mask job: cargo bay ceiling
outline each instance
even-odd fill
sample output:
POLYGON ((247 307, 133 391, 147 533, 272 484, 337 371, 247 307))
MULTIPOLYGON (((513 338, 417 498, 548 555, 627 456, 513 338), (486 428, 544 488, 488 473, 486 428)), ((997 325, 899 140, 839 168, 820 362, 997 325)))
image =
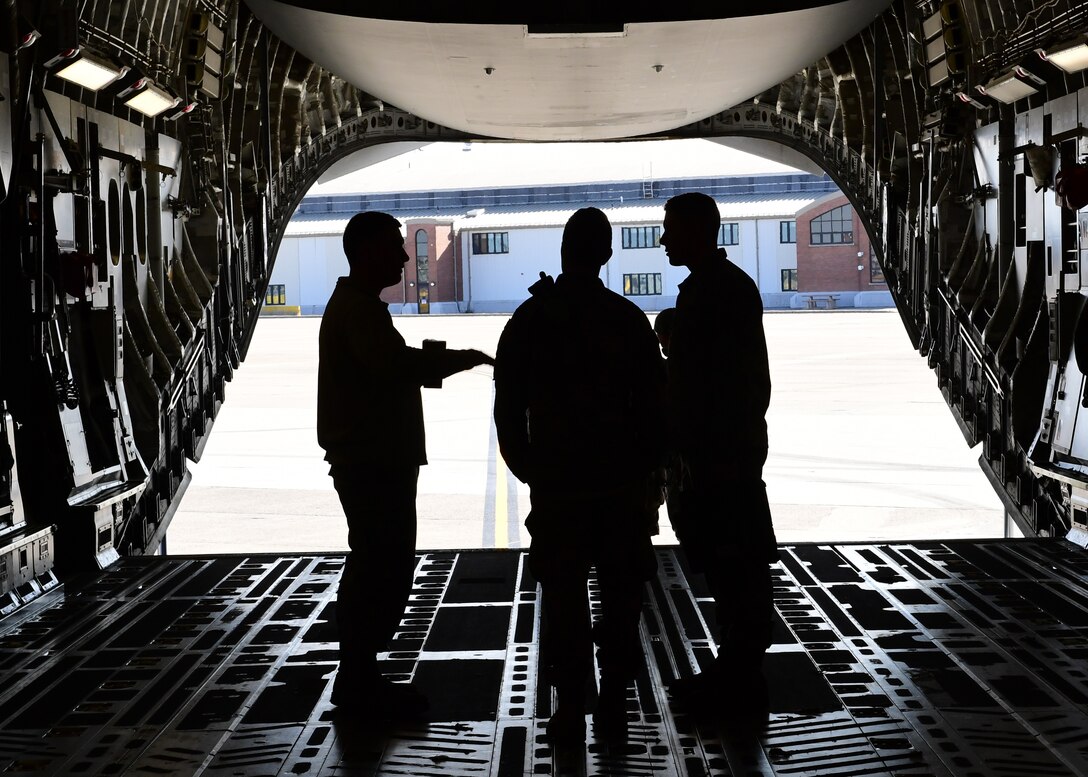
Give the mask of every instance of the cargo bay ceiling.
POLYGON ((787 148, 824 168, 848 195, 867 226, 906 331, 931 368, 955 419, 1017 527, 1025 533, 1055 537, 1083 524, 1088 503, 1088 419, 1081 418, 1088 358, 1081 262, 1088 228, 1075 197, 1055 198, 1055 176, 1062 172, 1075 196, 1085 143, 1088 5, 1057 0, 765 2, 756 14, 706 17, 705 4, 675 3, 652 11, 613 4, 393 4, 377 6, 327 0, 187 0, 8 0, 0 6, 0 396, 10 417, 1 427, 0 475, 0 539, 44 559, 55 551, 61 575, 158 548, 189 479, 186 462, 198 458, 254 329, 283 228, 307 189, 330 167, 358 151, 393 141, 416 143, 493 138, 547 140, 700 137, 787 148), (65 65, 84 59, 100 63, 113 80, 93 88, 62 77, 65 65), (153 86, 166 107, 149 114, 137 99, 153 86))
POLYGON ((399 9, 398 18, 363 18, 374 11, 347 2, 316 3, 251 0, 250 7, 280 38, 339 77, 399 107, 447 127, 486 136, 531 141, 592 140, 623 138, 671 130, 747 100, 795 73, 864 28, 889 4, 887 0, 849 0, 837 3, 781 3, 761 7, 761 14, 705 18, 689 3, 673 4, 649 19, 629 18, 639 12, 625 3, 594 4, 578 13, 560 3, 527 13, 537 18, 527 20, 518 6, 476 9, 476 24, 442 11, 399 9))

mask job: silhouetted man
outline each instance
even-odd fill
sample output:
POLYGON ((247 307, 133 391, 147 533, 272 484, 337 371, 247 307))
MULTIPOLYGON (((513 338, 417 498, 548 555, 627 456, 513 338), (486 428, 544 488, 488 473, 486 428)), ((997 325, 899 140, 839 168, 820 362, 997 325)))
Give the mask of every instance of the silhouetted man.
POLYGON ((748 703, 765 692, 760 667, 771 640, 773 617, 772 583, 769 564, 777 560, 777 548, 762 472, 768 449, 766 416, 771 390, 766 343, 762 323, 762 301, 755 283, 716 246, 721 219, 715 201, 703 193, 686 193, 666 202, 662 242, 672 266, 688 266, 691 275, 680 284, 668 358, 670 424, 674 446, 682 462, 679 494, 670 494, 670 519, 691 566, 705 576, 715 600, 718 629, 718 657, 712 669, 673 685, 676 694, 695 708, 729 712, 731 705, 748 703))
POLYGON ((612 253, 612 228, 603 212, 589 207, 574 213, 565 226, 561 248, 562 272, 554 282, 545 277, 531 288, 532 296, 518 308, 502 333, 497 352, 495 418, 500 449, 513 475, 530 485, 532 510, 525 524, 532 537, 529 567, 541 585, 544 619, 543 662, 559 701, 546 731, 552 742, 585 741, 585 690, 592 670, 593 644, 596 640, 602 683, 594 718, 599 738, 616 739, 627 735, 626 690, 642 663, 638 627, 643 585, 657 567, 649 535, 656 530, 656 506, 647 498, 649 479, 663 455, 664 371, 656 339, 645 314, 634 304, 606 288, 597 276, 612 253), (602 615, 591 631, 586 580, 593 565, 600 585, 602 615))
POLYGON ((408 685, 391 683, 380 676, 376 654, 386 649, 399 624, 412 586, 415 567, 416 512, 415 503, 419 467, 427 463, 420 387, 480 364, 494 363, 489 355, 473 350, 424 350, 408 347, 394 326, 386 304, 380 300, 381 289, 399 283, 407 257, 398 221, 387 213, 367 212, 355 215, 344 230, 343 243, 350 275, 340 278, 326 308, 320 327, 317 435, 348 522, 350 550, 338 591, 336 612, 340 641, 340 664, 332 695, 333 703, 344 709, 392 717, 417 714, 426 709, 426 699, 408 685))

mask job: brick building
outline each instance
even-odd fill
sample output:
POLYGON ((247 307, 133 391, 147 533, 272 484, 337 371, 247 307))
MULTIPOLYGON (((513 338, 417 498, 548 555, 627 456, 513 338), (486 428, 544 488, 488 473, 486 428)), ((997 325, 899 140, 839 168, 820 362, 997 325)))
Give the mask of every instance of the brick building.
POLYGON ((797 264, 797 306, 812 305, 811 300, 824 304, 830 296, 840 306, 870 307, 890 299, 888 288, 878 261, 860 219, 843 193, 833 193, 819 199, 797 213, 796 220, 797 264))
POLYGON ((384 289, 382 299, 388 303, 416 304, 418 312, 429 312, 430 305, 440 303, 454 303, 463 297, 463 280, 458 270, 456 233, 453 219, 423 218, 413 218, 405 221, 405 249, 410 257, 401 285, 384 289))

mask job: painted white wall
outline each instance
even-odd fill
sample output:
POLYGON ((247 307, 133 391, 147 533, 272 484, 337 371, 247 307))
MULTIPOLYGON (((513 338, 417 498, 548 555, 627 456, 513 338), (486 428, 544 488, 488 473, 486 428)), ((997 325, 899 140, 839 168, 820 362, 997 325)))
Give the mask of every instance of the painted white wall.
POLYGON ((776 226, 775 237, 775 241, 778 247, 777 254, 780 267, 784 269, 796 269, 796 255, 797 243, 784 243, 780 242, 780 229, 779 225, 784 221, 793 221, 793 219, 780 219, 775 221, 776 226))
POLYGON ((757 222, 753 220, 739 220, 739 244, 725 247, 730 260, 734 262, 759 284, 765 274, 759 264, 759 250, 757 234, 757 222))
POLYGON ((321 305, 326 304, 340 277, 348 276, 350 269, 346 256, 343 250, 342 236, 323 237, 325 261, 325 270, 326 274, 325 283, 327 295, 321 305))
POLYGON ((298 258, 299 240, 294 238, 287 238, 282 240, 277 251, 270 280, 270 285, 283 285, 285 289, 285 305, 299 306, 303 304, 300 292, 298 258))
POLYGON ((348 265, 342 249, 341 236, 288 236, 282 240, 276 256, 270 283, 285 285, 286 305, 299 306, 303 313, 318 313, 322 312, 339 278, 348 274, 348 265))
POLYGON ((759 273, 758 286, 761 293, 766 294, 781 293, 781 270, 785 267, 796 267, 796 245, 780 243, 780 219, 759 220, 756 227, 753 231, 758 242, 759 258, 759 273), (785 265, 784 262, 793 262, 785 265))
POLYGON ((328 253, 326 249, 330 238, 326 237, 309 237, 299 242, 299 277, 300 297, 303 301, 303 312, 311 312, 308 308, 315 305, 323 307, 331 295, 332 290, 328 282, 328 253))
POLYGON ((549 227, 482 231, 507 231, 509 235, 509 254, 472 254, 471 249, 471 231, 463 230, 461 234, 465 270, 466 286, 470 291, 471 309, 475 312, 486 312, 512 309, 508 304, 520 302, 529 296, 527 288, 538 279, 540 270, 554 276, 560 272, 561 228, 549 227))

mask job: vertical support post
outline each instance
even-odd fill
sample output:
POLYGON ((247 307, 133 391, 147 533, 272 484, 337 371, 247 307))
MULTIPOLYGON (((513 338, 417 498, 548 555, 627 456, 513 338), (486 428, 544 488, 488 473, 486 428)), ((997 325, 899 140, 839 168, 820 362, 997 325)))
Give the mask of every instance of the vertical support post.
MULTIPOLYGON (((271 180, 276 171, 275 161, 272 157, 271 116, 271 96, 270 92, 271 82, 268 31, 266 27, 262 26, 258 45, 261 97, 260 103, 262 112, 260 137, 262 162, 265 166, 267 173, 265 184, 265 191, 266 215, 270 217, 275 211, 279 204, 275 201, 271 180)), ((266 217, 266 222, 272 220, 266 217)), ((267 236, 267 230, 263 233, 267 236)))
POLYGON ((160 161, 160 152, 158 140, 158 133, 152 130, 146 133, 145 146, 145 154, 147 165, 144 184, 146 203, 146 236, 148 269, 158 289, 165 289, 165 269, 166 259, 164 255, 162 238, 161 174, 158 169, 160 161))
POLYGON ((35 138, 37 168, 34 185, 38 208, 38 222, 34 237, 34 245, 33 299, 32 352, 34 356, 44 355, 46 351, 45 334, 45 293, 44 289, 45 275, 45 258, 44 251, 46 233, 45 222, 45 134, 39 133, 35 138))
POLYGON ((882 77, 883 69, 883 50, 878 41, 876 29, 877 21, 872 24, 873 34, 873 70, 872 74, 873 94, 873 126, 872 133, 873 153, 872 172, 873 170, 871 195, 873 204, 877 206, 880 202, 879 165, 882 151, 883 135, 882 130, 883 122, 882 107, 884 102, 882 77))
POLYGON ((999 153, 998 158, 998 219, 997 256, 999 277, 1004 278, 1014 259, 1016 219, 1015 212, 1015 159, 1013 152, 1015 141, 1015 119, 1013 113, 1002 110, 999 115, 998 132, 999 153))

